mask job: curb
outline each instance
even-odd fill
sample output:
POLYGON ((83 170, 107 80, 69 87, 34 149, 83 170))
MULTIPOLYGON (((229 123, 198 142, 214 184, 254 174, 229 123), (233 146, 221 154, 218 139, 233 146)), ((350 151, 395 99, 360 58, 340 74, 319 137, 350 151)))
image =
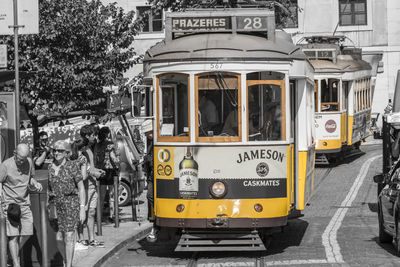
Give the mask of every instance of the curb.
POLYGON ((93 266, 94 267, 101 267, 101 265, 115 254, 123 247, 127 244, 135 240, 136 239, 140 239, 149 233, 152 227, 152 224, 150 224, 150 225, 140 231, 134 235, 122 241, 118 244, 114 246, 111 250, 104 254, 93 266))

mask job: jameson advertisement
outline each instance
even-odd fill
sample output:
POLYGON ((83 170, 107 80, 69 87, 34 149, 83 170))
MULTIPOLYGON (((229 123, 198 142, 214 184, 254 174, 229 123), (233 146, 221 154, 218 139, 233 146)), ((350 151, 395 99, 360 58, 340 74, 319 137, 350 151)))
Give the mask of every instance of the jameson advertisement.
POLYGON ((179 164, 179 191, 181 198, 196 198, 199 190, 198 175, 198 166, 197 162, 193 158, 191 148, 187 146, 186 153, 182 160, 179 164))
POLYGON ((185 176, 185 175, 196 176, 200 179, 214 179, 221 178, 232 179, 255 178, 287 178, 287 146, 253 146, 251 147, 155 147, 155 171, 157 178, 168 179, 173 179, 185 176), (191 173, 187 171, 191 169, 191 173))
POLYGON ((227 196, 228 199, 232 193, 232 197, 236 197, 240 194, 247 198, 262 197, 284 197, 287 192, 286 180, 287 174, 287 146, 255 146, 250 147, 155 147, 155 170, 157 186, 157 197, 170 198, 209 198, 209 186, 216 181, 224 181, 229 188, 227 196))

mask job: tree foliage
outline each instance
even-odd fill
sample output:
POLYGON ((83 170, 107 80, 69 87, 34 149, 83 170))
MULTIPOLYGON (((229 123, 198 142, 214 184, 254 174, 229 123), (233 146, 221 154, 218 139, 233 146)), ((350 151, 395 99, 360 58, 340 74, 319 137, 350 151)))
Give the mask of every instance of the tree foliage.
MULTIPOLYGON (((104 5, 98 0, 89 1, 83 0, 39 0, 40 19, 38 35, 20 35, 19 40, 19 65, 21 70, 38 72, 37 74, 25 79, 21 79, 21 103, 27 110, 31 118, 42 114, 49 115, 55 112, 65 115, 72 110, 93 108, 104 102, 105 98, 103 86, 124 84, 123 73, 139 60, 131 46, 136 32, 133 20, 134 15, 133 11, 126 13, 114 4, 104 5)), ((2 39, 8 46, 8 66, 12 69, 14 65, 14 49, 13 38, 10 36, 2 39)))

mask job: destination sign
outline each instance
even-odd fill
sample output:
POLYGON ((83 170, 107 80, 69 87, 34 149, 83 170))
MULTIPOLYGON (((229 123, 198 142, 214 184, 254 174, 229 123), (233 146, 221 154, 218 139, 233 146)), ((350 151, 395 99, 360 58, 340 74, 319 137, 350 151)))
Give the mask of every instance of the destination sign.
POLYGON ((263 35, 269 39, 274 39, 275 25, 274 16, 274 12, 268 9, 248 9, 240 10, 228 9, 226 10, 203 10, 205 11, 197 10, 182 12, 166 12, 165 19, 166 27, 165 40, 169 41, 190 34, 209 32, 234 33, 242 33, 246 32, 253 34, 263 35))
POLYGON ((177 18, 172 18, 172 29, 176 31, 183 31, 204 30, 231 30, 231 17, 183 17, 177 18))

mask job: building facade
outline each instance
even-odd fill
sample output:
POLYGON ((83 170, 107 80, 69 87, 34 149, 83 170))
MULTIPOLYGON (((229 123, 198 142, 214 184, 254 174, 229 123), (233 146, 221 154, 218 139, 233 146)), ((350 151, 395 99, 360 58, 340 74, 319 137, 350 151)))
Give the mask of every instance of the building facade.
MULTIPOLYGON (((376 76, 373 94, 373 102, 372 111, 382 113, 393 95, 396 81, 397 70, 400 69, 400 1, 396 0, 291 0, 293 4, 298 6, 296 20, 286 24, 290 27, 283 29, 291 34, 295 43, 301 43, 303 37, 314 35, 346 35, 345 45, 362 48, 363 54, 363 59, 371 63, 376 76)), ((138 54, 144 54, 146 50, 164 38, 164 29, 163 24, 164 14, 150 14, 149 20, 144 26, 141 33, 136 38, 134 45, 138 54)), ((136 14, 141 14, 150 8, 144 0, 117 0, 118 5, 127 10, 135 10, 136 14)), ((142 65, 138 64, 126 73, 127 77, 131 78, 142 72, 142 65)), ((114 1, 108 0, 102 0, 105 4, 114 1)))

